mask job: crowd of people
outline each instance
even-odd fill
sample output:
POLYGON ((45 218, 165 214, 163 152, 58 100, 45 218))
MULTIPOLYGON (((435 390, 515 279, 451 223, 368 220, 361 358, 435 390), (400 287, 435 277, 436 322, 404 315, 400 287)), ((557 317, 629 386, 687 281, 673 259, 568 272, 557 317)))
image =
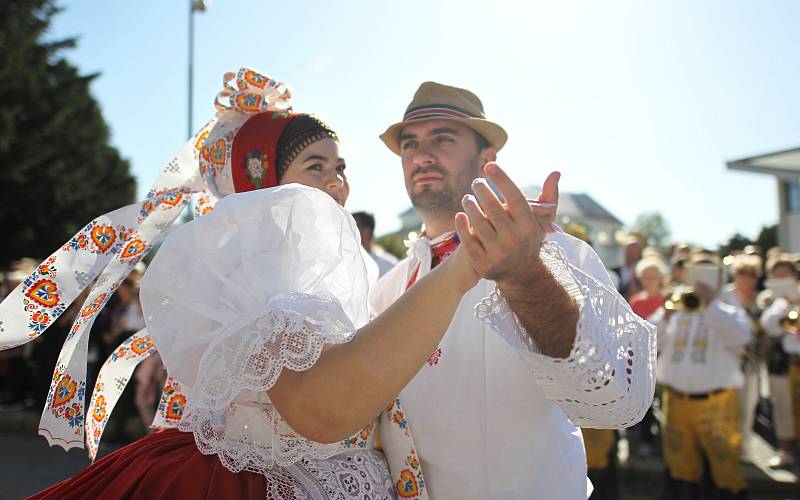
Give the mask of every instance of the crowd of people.
MULTIPOLYGON (((751 462, 755 439, 762 439, 776 448, 767 465, 774 468, 795 469, 797 462, 796 436, 800 430, 800 328, 795 307, 800 301, 798 256, 776 247, 765 251, 751 244, 722 258, 713 251, 680 243, 670 245, 662 252, 646 245, 641 234, 633 234, 624 241, 624 265, 609 271, 634 312, 658 326, 658 384, 653 408, 640 423, 626 431, 629 448, 634 457, 662 456, 666 465, 668 498, 699 498, 710 487, 717 498, 736 498, 748 489, 742 464, 751 462)), ((618 489, 614 467, 617 438, 616 430, 583 429, 590 474, 596 487, 594 498, 616 498, 618 489)), ((574 235, 585 238, 587 232, 573 229, 574 235)))

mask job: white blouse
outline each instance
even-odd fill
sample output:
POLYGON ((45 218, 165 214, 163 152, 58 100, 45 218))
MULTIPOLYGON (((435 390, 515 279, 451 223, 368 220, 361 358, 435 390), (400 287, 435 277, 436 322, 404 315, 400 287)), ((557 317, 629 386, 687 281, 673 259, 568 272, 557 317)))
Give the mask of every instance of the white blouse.
POLYGON ((367 298, 368 278, 357 230, 352 217, 321 191, 296 184, 228 196, 219 202, 213 212, 174 230, 157 254, 142 281, 141 298, 148 329, 168 371, 189 392, 179 430, 193 433, 198 448, 204 455, 216 454, 223 465, 234 473, 244 470, 265 474, 271 498, 395 498, 384 455, 374 449, 376 422, 369 423, 362 431, 339 443, 327 444, 312 442, 293 431, 266 396, 284 369, 300 371, 313 367, 326 345, 349 342, 368 319, 367 298))

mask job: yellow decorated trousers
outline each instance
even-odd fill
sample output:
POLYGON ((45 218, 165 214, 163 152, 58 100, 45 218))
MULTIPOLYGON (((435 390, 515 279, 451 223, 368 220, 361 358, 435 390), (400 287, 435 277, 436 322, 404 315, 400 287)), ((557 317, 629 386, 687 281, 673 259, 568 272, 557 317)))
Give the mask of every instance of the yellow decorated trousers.
POLYGON ((789 370, 789 376, 788 374, 791 397, 794 422, 795 434, 796 438, 800 438, 800 357, 795 356, 792 360, 789 370))
POLYGON ((663 407, 665 423, 662 435, 664 455, 671 476, 676 480, 699 483, 702 475, 702 454, 706 456, 710 466, 712 479, 717 487, 737 493, 747 487, 740 459, 742 440, 738 404, 735 390, 727 389, 711 393, 705 398, 694 398, 677 392, 666 387, 663 394, 663 407))
POLYGON ((587 466, 589 470, 606 469, 609 465, 609 454, 615 442, 615 431, 610 429, 595 429, 581 428, 583 436, 587 459, 587 466))

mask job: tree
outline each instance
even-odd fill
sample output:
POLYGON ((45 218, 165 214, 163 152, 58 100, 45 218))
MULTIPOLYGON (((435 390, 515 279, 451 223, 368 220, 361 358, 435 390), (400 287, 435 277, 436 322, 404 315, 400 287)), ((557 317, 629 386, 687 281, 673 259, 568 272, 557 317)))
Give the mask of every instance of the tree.
POLYGON ((671 231, 667 222, 660 213, 656 212, 642 213, 637 217, 633 225, 633 230, 638 232, 645 236, 647 245, 663 248, 668 242, 671 231))
POLYGON ((778 225, 775 224, 771 226, 763 226, 754 242, 765 252, 773 247, 778 246, 778 225))
POLYGON ((109 131, 96 101, 90 93, 90 84, 97 75, 83 75, 60 55, 64 49, 75 47, 76 39, 45 41, 44 37, 53 16, 60 12, 51 0, 6 0, 0 3, 0 152, 0 218, 5 240, 0 249, 0 267, 5 267, 9 261, 25 256, 40 258, 48 255, 94 217, 132 202, 135 196, 135 181, 130 172, 129 165, 109 143, 109 131))

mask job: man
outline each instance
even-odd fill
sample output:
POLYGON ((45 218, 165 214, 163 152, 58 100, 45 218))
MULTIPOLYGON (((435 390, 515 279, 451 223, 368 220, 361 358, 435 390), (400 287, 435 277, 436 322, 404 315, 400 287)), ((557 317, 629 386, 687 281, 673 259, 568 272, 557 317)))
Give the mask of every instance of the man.
POLYGON ((654 321, 659 321, 659 353, 658 379, 664 387, 663 398, 664 423, 662 436, 665 460, 676 490, 670 498, 683 499, 699 498, 704 456, 708 459, 713 482, 720 491, 719 498, 735 498, 747 488, 740 460, 742 443, 742 434, 736 391, 744 385, 744 377, 739 362, 739 351, 750 341, 752 333, 749 319, 743 309, 722 302, 718 296, 722 273, 717 256, 701 251, 694 255, 686 266, 687 280, 699 298, 699 307, 690 307, 687 299, 667 311, 660 309, 664 319, 653 317, 654 321), (699 264, 712 264, 718 267, 716 278, 700 278, 700 272, 695 268, 699 264))
MULTIPOLYGON (((559 173, 549 175, 538 202, 530 202, 493 160, 506 141, 505 130, 486 119, 479 98, 468 91, 427 81, 419 87, 402 121, 391 126, 380 138, 400 157, 408 195, 424 221, 424 232, 409 254, 379 282, 371 297, 374 310, 382 311, 462 243, 483 279, 464 297, 438 349, 399 396, 424 475, 426 491, 430 499, 585 499, 587 495, 586 458, 578 425, 586 427, 625 427, 639 421, 651 402, 654 388, 655 327, 633 314, 623 299, 613 290, 603 264, 587 244, 560 232, 551 232, 559 173), (497 187, 505 202, 499 202, 483 175, 497 187), (452 231, 457 227, 464 242, 452 231)), ((389 455, 397 444, 388 435, 382 444, 389 455)))
POLYGON ((373 245, 375 222, 374 216, 370 213, 361 211, 352 214, 360 233, 361 239, 361 243, 366 252, 370 255, 377 265, 379 270, 379 276, 382 276, 398 263, 397 259, 392 255, 373 245))
POLYGON ((767 263, 768 281, 777 291, 764 290, 759 297, 760 301, 766 308, 760 319, 760 325, 771 338, 768 360, 768 368, 776 436, 779 441, 780 450, 778 456, 771 459, 770 466, 778 468, 795 466, 796 440, 800 433, 800 336, 789 320, 788 314, 791 309, 800 306, 800 297, 798 291, 798 271, 790 254, 773 254, 767 263), (783 284, 784 291, 778 290, 777 284, 783 284))
POLYGON ((624 257, 624 264, 612 270, 619 275, 619 283, 618 290, 625 298, 629 298, 637 293, 642 289, 635 272, 636 266, 642 256, 642 244, 640 238, 634 235, 627 235, 623 249, 624 257))

